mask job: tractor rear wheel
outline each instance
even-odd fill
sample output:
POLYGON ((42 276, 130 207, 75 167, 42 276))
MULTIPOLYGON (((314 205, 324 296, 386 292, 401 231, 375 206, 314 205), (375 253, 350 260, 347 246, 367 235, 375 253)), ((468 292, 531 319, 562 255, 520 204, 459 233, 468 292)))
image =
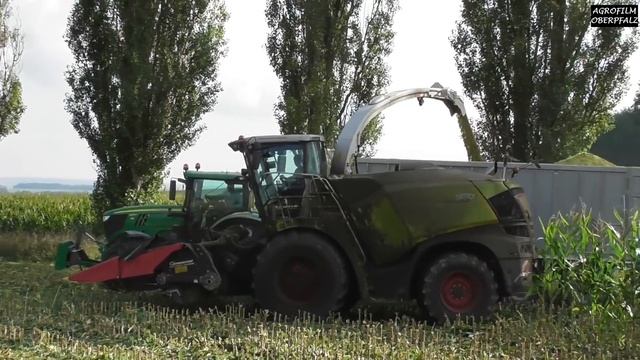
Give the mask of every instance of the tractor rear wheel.
POLYGON ((490 316, 498 299, 498 286, 493 272, 484 261, 473 255, 464 253, 451 253, 446 254, 434 261, 426 271, 423 282, 419 302, 429 316, 439 322, 444 322, 447 318, 452 320, 456 317, 482 319, 490 316))
POLYGON ((289 232, 276 237, 267 244, 264 250, 258 257, 256 266, 253 273, 254 280, 253 285, 256 300, 260 306, 284 315, 293 316, 297 315, 301 312, 306 312, 324 317, 330 313, 342 310, 348 293, 349 285, 349 274, 346 261, 340 252, 324 238, 314 233, 289 232))

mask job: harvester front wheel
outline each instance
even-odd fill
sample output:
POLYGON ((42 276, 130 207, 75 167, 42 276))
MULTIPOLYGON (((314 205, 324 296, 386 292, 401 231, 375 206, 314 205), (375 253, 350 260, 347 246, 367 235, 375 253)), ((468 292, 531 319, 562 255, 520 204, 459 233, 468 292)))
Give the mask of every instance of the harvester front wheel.
POLYGON ((317 234, 302 232, 289 232, 276 237, 267 244, 264 250, 258 257, 256 266, 253 273, 254 277, 253 285, 256 300, 260 306, 284 315, 293 316, 297 315, 301 312, 307 312, 323 317, 330 313, 341 311, 348 293, 349 275, 346 262, 341 253, 328 241, 317 234))
POLYGON ((439 322, 444 322, 447 318, 452 320, 456 317, 482 319, 490 316, 498 299, 498 286, 493 272, 484 261, 473 255, 465 253, 451 253, 446 254, 434 261, 425 274, 420 299, 421 304, 429 316, 439 322))

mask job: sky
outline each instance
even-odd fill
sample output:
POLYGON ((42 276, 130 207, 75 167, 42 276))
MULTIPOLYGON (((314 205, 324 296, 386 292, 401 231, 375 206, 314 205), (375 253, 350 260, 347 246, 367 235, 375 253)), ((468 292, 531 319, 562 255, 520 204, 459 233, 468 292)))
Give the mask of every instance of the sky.
MULTIPOLYGON (((73 0, 14 0, 14 20, 18 21, 24 36, 24 49, 20 76, 23 87, 23 100, 27 107, 20 123, 20 134, 8 136, 0 142, 0 178, 19 177, 87 180, 95 180, 95 170, 90 149, 71 127, 69 114, 64 110, 64 97, 69 90, 64 79, 64 72, 73 59, 63 37, 73 0)), ((171 176, 180 177, 184 162, 192 166, 198 161, 205 170, 237 171, 244 165, 241 156, 228 148, 227 144, 239 136, 278 134, 279 130, 273 115, 273 106, 279 96, 279 82, 269 64, 265 48, 267 28, 264 16, 265 0, 226 0, 230 18, 226 25, 227 55, 220 63, 218 77, 223 89, 213 110, 202 118, 202 123, 208 127, 199 137, 195 145, 181 153, 169 166, 171 176)), ((394 18, 394 49, 388 60, 391 82, 388 91, 419 87, 429 87, 436 81, 462 94, 463 90, 448 40, 459 15, 461 1, 421 0, 400 0, 400 9, 394 18)), ((390 108, 385 112, 384 133, 377 147, 376 157, 439 160, 466 160, 466 154, 456 120, 440 102, 428 101, 420 108, 415 101, 407 101, 390 108)), ((630 105, 640 77, 640 51, 636 51, 630 62, 630 90, 620 103, 619 108, 630 105)), ((464 98, 470 118, 478 116, 469 99, 464 98)))

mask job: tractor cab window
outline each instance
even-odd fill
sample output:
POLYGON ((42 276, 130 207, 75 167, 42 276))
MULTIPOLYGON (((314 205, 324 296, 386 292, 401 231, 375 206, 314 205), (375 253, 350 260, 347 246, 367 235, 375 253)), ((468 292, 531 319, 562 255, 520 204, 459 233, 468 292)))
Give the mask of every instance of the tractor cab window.
POLYGON ((189 206, 194 224, 199 223, 199 227, 208 227, 212 225, 221 218, 231 213, 245 210, 245 193, 243 183, 239 181, 227 180, 197 179, 193 179, 193 190, 189 206))

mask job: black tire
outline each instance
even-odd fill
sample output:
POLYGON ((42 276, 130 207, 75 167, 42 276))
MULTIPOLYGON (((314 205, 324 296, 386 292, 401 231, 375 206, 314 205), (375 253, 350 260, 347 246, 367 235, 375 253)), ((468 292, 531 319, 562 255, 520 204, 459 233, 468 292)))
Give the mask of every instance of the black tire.
POLYGON ((295 316, 302 312, 306 312, 324 317, 333 312, 341 311, 347 297, 349 286, 349 275, 346 262, 340 252, 331 244, 327 240, 316 234, 305 232, 289 232, 276 237, 268 243, 264 250, 258 257, 256 266, 253 273, 253 284, 255 299, 261 307, 289 316, 295 316))
POLYGON ((458 316, 468 319, 473 318, 478 320, 490 317, 498 300, 498 285, 495 279, 495 275, 485 262, 473 255, 464 253, 448 253, 435 260, 425 273, 419 301, 425 311, 429 317, 441 323, 449 319, 453 320, 458 316))
POLYGON ((218 292, 227 295, 232 295, 249 296, 253 294, 252 285, 253 276, 252 272, 255 267, 257 257, 260 252, 266 243, 265 238, 264 229, 261 223, 255 220, 241 219, 232 219, 221 224, 214 230, 223 231, 232 227, 242 226, 248 229, 251 234, 249 238, 234 239, 221 246, 216 246, 211 252, 215 262, 223 276, 223 284, 218 292), (230 261, 227 259, 235 259, 230 261))

